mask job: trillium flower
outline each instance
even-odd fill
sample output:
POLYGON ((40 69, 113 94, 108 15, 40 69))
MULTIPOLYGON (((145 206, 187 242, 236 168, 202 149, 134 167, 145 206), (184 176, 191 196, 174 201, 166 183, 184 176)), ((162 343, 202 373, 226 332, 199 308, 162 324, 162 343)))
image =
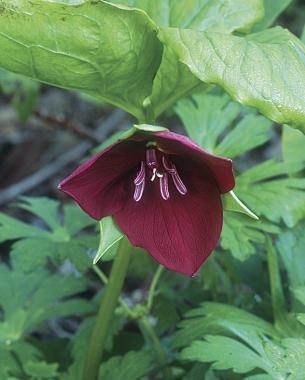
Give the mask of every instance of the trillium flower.
POLYGON ((112 215, 118 225, 133 245, 146 249, 159 263, 168 268, 192 276, 212 252, 219 240, 223 222, 223 211, 221 194, 228 192, 233 188, 235 183, 231 160, 213 155, 203 150, 188 138, 161 128, 158 132, 153 132, 148 128, 135 127, 132 134, 105 149, 75 170, 72 174, 61 182, 59 189, 69 195, 93 218, 99 220, 106 216, 112 215))

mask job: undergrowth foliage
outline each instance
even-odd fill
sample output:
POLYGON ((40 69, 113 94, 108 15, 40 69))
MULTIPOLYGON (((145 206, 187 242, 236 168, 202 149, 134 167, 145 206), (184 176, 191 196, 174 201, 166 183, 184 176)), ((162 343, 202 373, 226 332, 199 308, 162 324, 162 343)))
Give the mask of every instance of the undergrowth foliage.
MULTIPOLYGON (((236 178, 235 194, 254 214, 247 212, 227 195, 223 197, 224 223, 219 244, 197 275, 191 279, 159 267, 143 249, 132 247, 127 285, 119 298, 108 334, 98 373, 98 380, 152 380, 156 379, 213 380, 305 380, 305 234, 305 136, 305 48, 303 42, 282 27, 268 28, 291 1, 240 1, 223 0, 182 2, 172 0, 130 1, 0 1, 0 75, 0 90, 10 101, 23 122, 30 117, 39 97, 39 82, 79 91, 122 108, 137 118, 139 123, 154 124, 157 117, 170 110, 163 118, 174 115, 191 139, 207 152, 233 159, 236 178)), ((108 280, 106 275, 125 237, 109 216, 96 223, 76 205, 44 197, 23 196, 10 205, 10 211, 0 214, 0 241, 2 249, 0 267, 0 380, 86 380, 82 376, 88 347, 108 280)), ((116 134, 103 144, 103 148, 116 140, 116 134)))

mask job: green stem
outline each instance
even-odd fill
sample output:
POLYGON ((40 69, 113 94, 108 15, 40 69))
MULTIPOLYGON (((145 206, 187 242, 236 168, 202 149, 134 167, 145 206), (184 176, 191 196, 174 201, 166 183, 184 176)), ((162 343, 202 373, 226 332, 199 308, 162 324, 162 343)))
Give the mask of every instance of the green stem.
MULTIPOLYGON (((124 311, 125 316, 127 316, 133 318, 134 318, 134 315, 132 310, 128 305, 122 298, 121 295, 118 299, 118 302, 124 311)), ((108 279, 106 275, 103 272, 97 265, 93 265, 93 269, 97 275, 100 279, 103 284, 108 285, 109 280, 108 279)))
POLYGON ((155 351, 158 357, 159 362, 162 368, 162 372, 163 376, 162 377, 163 380, 169 380, 172 378, 170 369, 168 368, 167 367, 167 359, 165 351, 160 342, 159 337, 155 334, 154 330, 149 321, 147 317, 145 316, 146 317, 142 317, 139 321, 139 325, 143 332, 147 337, 155 351))
POLYGON ((158 284, 161 275, 164 270, 164 267, 160 265, 155 273, 152 281, 150 286, 147 301, 147 311, 149 312, 151 309, 153 304, 153 300, 155 295, 156 288, 158 284))
POLYGON ((97 380, 102 356, 105 346, 115 310, 123 285, 127 273, 130 257, 130 245, 127 238, 123 238, 120 245, 112 267, 107 287, 103 296, 102 299, 95 326, 90 341, 84 368, 82 380, 97 380))

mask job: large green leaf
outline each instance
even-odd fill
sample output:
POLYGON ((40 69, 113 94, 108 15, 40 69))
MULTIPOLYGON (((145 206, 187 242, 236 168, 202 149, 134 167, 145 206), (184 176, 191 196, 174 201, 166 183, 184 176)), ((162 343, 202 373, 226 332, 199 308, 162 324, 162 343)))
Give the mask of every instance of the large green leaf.
POLYGON ((215 29, 222 31, 230 31, 237 30, 241 32, 249 31, 253 24, 263 16, 264 12, 263 0, 249 0, 245 2, 244 0, 190 0, 186 1, 168 0, 111 0, 112 3, 123 4, 142 9, 161 27, 178 27, 198 30, 215 29))
POLYGON ((286 123, 305 132, 305 47, 298 39, 287 30, 278 27, 266 31, 249 35, 244 37, 209 31, 203 32, 170 28, 161 29, 159 36, 163 43, 173 51, 179 61, 185 64, 192 73, 203 82, 207 84, 217 84, 224 88, 232 98, 243 104, 255 107, 270 119, 282 124, 286 123))
POLYGON ((65 88, 80 90, 88 94, 108 101, 130 112, 140 119, 143 115, 142 109, 143 101, 151 92, 152 82, 159 65, 161 57, 161 45, 156 36, 156 27, 143 11, 124 8, 109 4, 101 0, 97 1, 80 1, 75 4, 51 1, 31 1, 21 0, 13 2, 8 0, 3 0, 0 5, 0 47, 1 51, 0 66, 14 72, 25 75, 43 82, 65 88))
MULTIPOLYGON (((244 32, 250 30, 252 25, 263 16, 263 7, 261 1, 210 0, 190 1, 185 2, 172 0, 174 1, 169 1, 170 7, 170 12, 165 22, 161 22, 157 20, 162 26, 166 26, 195 29, 199 31, 214 30, 222 31, 224 33, 230 33, 234 31, 244 32)), ((154 109, 155 116, 157 116, 168 108, 178 99, 188 93, 197 89, 200 84, 200 80, 189 71, 187 67, 177 60, 176 54, 169 44, 165 44, 161 64, 154 81, 151 99, 154 109)), ((162 1, 162 5, 164 0, 156 0, 156 2, 162 1)))

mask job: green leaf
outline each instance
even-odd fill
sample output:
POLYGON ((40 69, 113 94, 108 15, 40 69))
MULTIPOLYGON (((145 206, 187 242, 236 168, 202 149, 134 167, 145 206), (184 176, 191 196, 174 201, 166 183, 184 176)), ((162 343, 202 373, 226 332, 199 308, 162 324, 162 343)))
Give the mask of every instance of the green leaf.
POLYGON ((252 255, 256 253, 256 244, 265 244, 265 233, 267 232, 276 234, 280 233, 279 227, 262 219, 258 221, 250 219, 244 215, 229 211, 225 211, 224 223, 220 241, 222 248, 230 251, 233 256, 239 260, 245 260, 252 255))
POLYGON ((173 342, 173 346, 178 347, 185 346, 196 340, 203 338, 206 334, 217 334, 224 333, 229 334, 238 338, 261 354, 264 352, 260 335, 265 334, 272 337, 277 337, 278 334, 272 325, 254 315, 230 305, 209 302, 205 302, 198 308, 192 310, 187 313, 184 320, 177 326, 181 329, 174 335, 173 342))
MULTIPOLYGON (((194 29, 199 31, 214 30, 222 31, 224 33, 230 33, 234 31, 244 32, 250 30, 253 24, 261 18, 263 14, 263 6, 262 1, 249 1, 245 2, 241 0, 236 1, 232 0, 206 0, 182 2, 173 1, 168 1, 170 12, 159 13, 166 17, 168 21, 161 23, 162 27, 167 26, 194 29)), ((176 52, 172 49, 171 44, 165 44, 161 64, 154 81, 151 99, 156 117, 173 104, 180 98, 189 93, 197 90, 200 86, 200 80, 189 71, 177 58, 176 52)), ((164 0, 158 0, 154 3, 160 2, 164 6, 164 0)), ((163 42, 162 31, 159 36, 163 42)), ((152 3, 147 1, 146 4, 152 3)))
POLYGON ((61 264, 68 258, 76 267, 79 271, 86 271, 92 263, 88 254, 88 250, 96 247, 98 243, 97 239, 94 234, 83 234, 79 235, 85 228, 95 223, 92 219, 87 216, 80 208, 75 205, 66 205, 63 209, 63 218, 61 218, 58 202, 45 197, 37 198, 22 197, 23 201, 15 206, 30 212, 42 219, 46 225, 46 230, 22 222, 6 215, 0 213, 0 241, 4 241, 13 239, 18 240, 12 245, 11 257, 16 268, 25 272, 35 271, 38 266, 44 266, 49 258, 56 264, 61 264))
POLYGON ((133 125, 133 127, 122 133, 121 134, 118 139, 119 140, 124 140, 129 138, 135 134, 135 133, 139 132, 155 133, 159 132, 168 131, 168 129, 164 127, 147 124, 141 124, 137 125, 133 125))
POLYGON ((267 28, 271 26, 280 14, 288 7, 292 0, 264 0, 264 4, 265 14, 263 18, 255 25, 254 29, 255 31, 259 31, 267 28))
POLYGON ((4 314, 4 321, 0 323, 0 337, 3 342, 19 340, 24 334, 30 332, 34 327, 37 331, 41 323, 49 319, 63 317, 73 315, 82 315, 93 310, 91 302, 77 298, 66 299, 86 290, 87 286, 87 281, 83 278, 78 278, 74 276, 65 277, 57 274, 49 275, 48 272, 41 270, 27 274, 21 272, 14 269, 10 270, 5 265, 1 265, 0 270, 1 278, 4 283, 1 289, 0 300, 0 304, 4 314))
POLYGON ((292 288, 296 288, 301 286, 305 286, 305 279, 304 275, 305 259, 304 251, 305 243, 305 236, 304 232, 305 226, 305 220, 292 229, 288 229, 283 233, 280 236, 276 244, 278 250, 281 256, 281 258, 288 273, 289 278, 289 282, 292 288))
POLYGON ((151 92, 152 82, 159 65, 161 57, 161 44, 156 37, 156 27, 143 11, 129 9, 113 5, 103 1, 64 3, 60 1, 30 1, 22 0, 13 3, 8 0, 1 1, 0 34, 0 48, 2 52, 0 59, 0 66, 9 70, 38 80, 42 82, 69 89, 79 90, 89 95, 105 100, 122 108, 131 113, 139 119, 143 118, 142 104, 144 100, 151 92), (41 31, 37 35, 36 30, 41 31))
POLYGON ((264 13, 263 1, 259 0, 250 0, 246 2, 239 0, 190 0, 186 2, 171 0, 111 0, 112 3, 123 4, 142 9, 160 26, 165 27, 178 27, 199 30, 213 29, 229 31, 230 32, 234 30, 241 32, 249 31, 254 23, 262 17, 264 13))
POLYGON ((49 379, 54 380, 54 377, 56 377, 60 374, 57 371, 58 367, 58 363, 50 364, 44 361, 38 362, 34 362, 30 361, 26 363, 24 367, 26 374, 34 378, 35 379, 43 380, 44 379, 49 379))
POLYGON ((207 84, 219 84, 234 99, 243 104, 257 108, 260 112, 272 120, 282 124, 288 124, 305 132, 305 46, 287 30, 278 27, 266 31, 242 37, 223 33, 209 31, 205 32, 167 28, 162 29, 159 33, 159 37, 165 46, 169 46, 174 52, 178 60, 184 64, 198 79, 207 84))
POLYGON ((117 247, 116 244, 125 236, 119 229, 116 225, 112 217, 109 216, 104 218, 99 222, 100 228, 100 241, 99 245, 98 250, 94 259, 93 264, 95 264, 101 259, 111 259, 115 255, 117 247), (107 254, 111 249, 111 255, 107 254))
POLYGON ((304 306, 305 304, 305 286, 303 286, 294 288, 291 289, 296 299, 302 303, 304 306))
POLYGON ((275 378, 271 376, 266 374, 258 374, 260 375, 256 375, 250 376, 245 378, 244 380, 272 380, 275 378))
POLYGON ((58 226, 58 202, 52 199, 45 197, 39 197, 34 198, 28 197, 22 197, 21 200, 25 201, 18 204, 18 207, 38 216, 52 229, 56 229, 58 226))
POLYGON ((25 341, 19 341, 15 342, 8 342, 8 344, 4 344, 0 345, 0 373, 1 379, 10 380, 8 379, 17 380, 24 378, 24 370, 23 366, 30 362, 38 362, 42 360, 42 354, 37 348, 25 341))
POLYGON ((218 95, 207 93, 201 93, 195 95, 190 98, 179 101, 175 110, 181 119, 191 139, 203 148, 218 155, 233 158, 243 153, 259 146, 263 144, 271 138, 271 122, 265 118, 254 113, 247 114, 240 120, 238 119, 242 107, 233 101, 226 95, 218 95), (239 136, 243 136, 242 140, 239 136), (222 136, 226 133, 225 137, 222 136))
POLYGON ((266 142, 271 138, 271 122, 264 117, 253 114, 248 114, 237 124, 235 128, 230 131, 225 137, 217 146, 215 150, 215 154, 226 157, 234 158, 243 153, 251 150, 257 147, 262 145, 266 142))
POLYGON ((113 357, 106 362, 100 367, 99 376, 100 380, 104 379, 111 380, 139 380, 149 371, 153 358, 152 353, 147 351, 143 350, 138 352, 134 351, 129 351, 126 355, 122 357, 118 356, 113 357))
POLYGON ((243 344, 233 339, 222 336, 217 336, 207 335, 204 341, 196 341, 191 344, 191 346, 183 350, 181 355, 184 360, 200 361, 206 363, 212 362, 212 368, 218 370, 232 369, 235 373, 244 373, 249 372, 256 368, 260 368, 265 370, 268 368, 264 360, 255 352, 243 344))
POLYGON ((247 206, 259 216, 263 216, 272 222, 279 223, 282 221, 289 227, 293 227, 297 223, 305 216, 305 179, 301 178, 287 178, 287 176, 300 171, 305 167, 305 161, 300 160, 296 161, 283 163, 276 160, 268 160, 246 171, 237 177, 236 188, 236 193, 247 206), (283 176, 283 178, 275 178, 279 176, 283 176))
POLYGON ((265 349, 269 359, 271 362, 274 369, 280 376, 276 378, 285 378, 291 380, 303 380, 305 371, 305 364, 304 360, 305 350, 305 339, 297 338, 289 338, 282 340, 280 347, 271 342, 267 343, 265 349))
POLYGON ((300 131, 292 129, 288 126, 284 126, 282 132, 282 145, 283 161, 296 161, 301 160, 305 161, 305 152, 304 148, 305 144, 305 137, 300 131))
POLYGON ((234 192, 235 191, 231 191, 228 193, 226 193, 222 195, 222 201, 224 210, 237 212, 240 213, 247 215, 252 218, 256 220, 260 219, 252 212, 252 211, 248 209, 248 207, 241 202, 234 192))

